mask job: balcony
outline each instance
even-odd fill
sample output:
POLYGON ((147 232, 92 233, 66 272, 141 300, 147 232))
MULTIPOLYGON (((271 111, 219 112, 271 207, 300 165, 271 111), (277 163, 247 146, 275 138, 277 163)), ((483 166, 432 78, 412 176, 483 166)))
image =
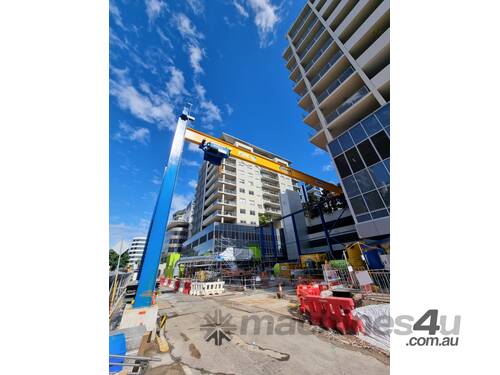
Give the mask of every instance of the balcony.
POLYGON ((229 168, 226 168, 226 167, 221 170, 221 173, 233 176, 237 177, 236 176, 236 168, 233 169, 235 169, 234 171, 229 168))
POLYGON ((275 183, 279 181, 278 176, 279 175, 275 174, 265 171, 262 171, 261 174, 261 179, 263 180, 267 180, 273 182, 271 183, 275 183))
POLYGON ((339 77, 329 84, 326 89, 324 89, 321 93, 317 95, 317 99, 320 104, 332 93, 348 78, 355 72, 354 68, 351 67, 353 66, 350 66, 339 75, 339 77))
POLYGON ((309 7, 307 7, 307 9, 303 16, 299 19, 297 21, 296 26, 293 31, 292 30, 289 34, 291 39, 294 39, 295 37, 301 29, 307 19, 312 12, 312 9, 309 7))
POLYGON ((229 221, 235 221, 236 219, 236 212, 234 211, 230 211, 216 210, 205 218, 202 223, 203 226, 210 224, 216 221, 220 218, 231 219, 235 219, 229 221))
POLYGON ((366 86, 362 86, 362 87, 341 104, 335 109, 326 115, 325 113, 325 118, 328 124, 330 123, 361 99, 370 92, 366 86))
POLYGON ((227 184, 233 185, 236 186, 236 179, 233 180, 225 178, 226 179, 217 179, 218 183, 227 184))
POLYGON ((269 206, 263 208, 265 212, 275 216, 281 216, 281 214, 282 214, 280 209, 273 208, 269 206))
POLYGON ((342 50, 338 50, 332 57, 318 72, 317 74, 313 76, 310 80, 311 86, 314 86, 320 79, 320 78, 324 76, 328 71, 343 55, 342 50))
POLYGON ((294 43, 298 50, 305 39, 306 39, 309 33, 315 26, 319 24, 319 21, 316 20, 315 22, 311 22, 304 30, 300 38, 297 39, 294 43))
POLYGON ((216 209, 220 210, 221 208, 222 210, 223 206, 230 206, 236 208, 236 201, 224 200, 217 200, 215 201, 206 207, 205 206, 204 213, 207 214, 211 212, 216 209))
POLYGON ((264 207, 266 207, 266 205, 271 206, 271 208, 276 207, 280 208, 280 205, 279 200, 275 200, 266 198, 263 198, 264 207))
POLYGON ((333 42, 333 40, 329 35, 327 39, 321 48, 317 51, 309 63, 308 63, 304 66, 304 70, 307 72, 322 55, 330 46, 333 42))
POLYGON ((325 31, 324 27, 320 27, 320 28, 314 35, 310 41, 307 45, 302 51, 298 52, 299 57, 302 59, 309 51, 314 45, 318 39, 322 36, 325 31))
MULTIPOLYGON (((264 180, 262 180, 262 186, 270 189, 277 190, 278 190, 279 192, 280 188, 279 184, 270 183, 264 180)), ((263 190, 264 192, 264 189, 263 190)))

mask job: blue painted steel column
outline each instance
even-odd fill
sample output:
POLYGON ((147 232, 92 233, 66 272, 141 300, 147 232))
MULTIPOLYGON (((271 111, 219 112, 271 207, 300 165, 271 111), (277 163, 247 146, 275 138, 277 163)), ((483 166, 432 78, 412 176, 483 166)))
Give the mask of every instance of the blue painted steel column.
POLYGON ((275 258, 276 262, 277 260, 277 251, 276 238, 274 225, 272 221, 270 223, 271 236, 272 240, 272 244, 273 254, 275 258))
POLYGON ((259 226, 259 241, 261 249, 261 255, 262 257, 265 256, 265 252, 264 247, 265 247, 264 236, 264 228, 263 226, 259 226))
POLYGON ((160 261, 165 233, 177 176, 182 154, 188 118, 188 113, 184 108, 183 114, 179 117, 171 148, 167 166, 153 213, 148 233, 140 270, 138 287, 133 307, 136 308, 151 306, 152 298, 152 294, 155 288, 156 280, 156 276, 160 261))

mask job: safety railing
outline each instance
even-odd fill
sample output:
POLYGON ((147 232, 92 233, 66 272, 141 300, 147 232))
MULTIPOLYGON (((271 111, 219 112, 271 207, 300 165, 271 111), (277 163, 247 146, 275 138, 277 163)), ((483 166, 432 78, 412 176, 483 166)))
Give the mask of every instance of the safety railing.
POLYGON ((110 367, 109 374, 132 375, 144 375, 150 366, 150 362, 158 362, 162 360, 160 358, 150 357, 134 356, 118 355, 110 354, 109 365, 110 367))
POLYGON ((292 39, 296 36, 298 32, 302 27, 305 22, 312 11, 311 8, 308 7, 308 9, 302 18, 298 21, 297 25, 294 30, 290 34, 291 39, 292 39))
POLYGON ((366 87, 367 86, 363 86, 362 88, 355 93, 339 106, 331 112, 325 116, 326 121, 327 119, 327 123, 330 123, 348 109, 356 103, 366 95, 369 91, 366 87))
POLYGON ((353 73, 354 73, 354 69, 350 66, 339 75, 339 77, 329 84, 317 97, 319 103, 320 103, 329 95, 333 92, 353 73))
POLYGON ((304 70, 307 72, 312 66, 321 56, 329 47, 333 42, 333 38, 329 37, 328 38, 323 45, 316 53, 309 63, 308 63, 304 66, 304 70))
POLYGON ((315 85, 324 74, 343 56, 342 50, 338 50, 332 57, 325 65, 324 67, 320 69, 316 75, 310 79, 311 86, 315 85))

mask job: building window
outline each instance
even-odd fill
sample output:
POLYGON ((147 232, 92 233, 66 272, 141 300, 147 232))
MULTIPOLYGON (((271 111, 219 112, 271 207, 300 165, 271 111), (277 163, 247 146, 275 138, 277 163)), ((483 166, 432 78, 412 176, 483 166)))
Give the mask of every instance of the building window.
POLYGON ((262 204, 258 204, 257 206, 260 210, 261 209, 263 208, 262 204))
POLYGON ((390 142, 389 138, 385 132, 381 131, 370 138, 383 160, 390 156, 390 142))
POLYGON ((255 211, 251 210, 250 211, 250 215, 255 215, 256 214, 255 211))
POLYGON ((240 198, 240 204, 246 204, 246 199, 244 198, 240 198))
POLYGON ((369 168, 370 173, 377 187, 386 186, 384 185, 389 185, 390 179, 389 174, 386 169, 383 163, 381 162, 377 164, 376 164, 369 168))
POLYGON ((367 166, 371 166, 381 160, 380 159, 377 154, 375 150, 369 140, 364 140, 366 141, 361 142, 357 147, 361 155, 367 166))
POLYGON ((371 136, 383 128, 375 116, 370 116, 366 118, 366 119, 361 122, 365 130, 369 136, 371 136))
POLYGON ((367 171, 363 170, 355 175, 355 177, 360 189, 363 193, 366 192, 373 190, 375 187, 367 171))
POLYGON ((239 181, 239 183, 244 184, 245 182, 245 180, 240 178, 239 181))
POLYGON ((255 225, 256 225, 256 222, 255 221, 251 221, 250 224, 255 225))
POLYGON ((245 220, 241 220, 240 223, 246 224, 246 221, 245 220))
POLYGON ((351 172, 348 164, 346 159, 345 159, 344 155, 338 155, 334 160, 341 178, 344 178, 352 174, 351 173, 351 172))
POLYGON ((365 167, 361 158, 356 148, 354 146, 352 149, 348 150, 345 154, 353 172, 355 173, 365 168, 365 167))
POLYGON ((247 213, 246 212, 246 210, 244 209, 240 209, 240 213, 243 214, 247 213))
POLYGON ((250 190, 249 191, 249 195, 254 195, 254 191, 250 190))
POLYGON ((351 200, 351 205, 353 209, 355 214, 357 215, 365 213, 368 211, 364 202, 361 196, 359 196, 352 199, 351 200))
POLYGON ((239 192, 244 193, 245 193, 245 189, 243 188, 239 188, 239 192))
POLYGON ((370 211, 372 211, 380 209, 385 208, 381 198, 377 191, 373 191, 371 192, 363 195, 370 211))
POLYGON ((250 200, 249 202, 250 206, 255 206, 255 201, 254 200, 250 200))

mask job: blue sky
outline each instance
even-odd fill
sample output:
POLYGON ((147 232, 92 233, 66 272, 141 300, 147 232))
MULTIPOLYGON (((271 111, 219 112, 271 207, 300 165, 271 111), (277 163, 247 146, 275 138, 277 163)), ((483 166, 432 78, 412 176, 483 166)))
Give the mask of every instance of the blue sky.
MULTIPOLYGON (((191 102, 196 120, 194 127, 217 136, 226 132, 290 159, 295 168, 328 181, 339 182, 328 156, 308 142, 312 129, 302 123, 302 110, 298 107, 296 95, 282 56, 286 43, 284 35, 306 1, 246 0, 163 0, 110 0, 110 104, 110 246, 120 239, 129 240, 134 236, 146 234, 160 182, 161 174, 166 163, 176 121, 184 103, 191 102)), ((173 211, 182 208, 192 199, 202 156, 195 146, 186 144, 172 207, 173 211)))

